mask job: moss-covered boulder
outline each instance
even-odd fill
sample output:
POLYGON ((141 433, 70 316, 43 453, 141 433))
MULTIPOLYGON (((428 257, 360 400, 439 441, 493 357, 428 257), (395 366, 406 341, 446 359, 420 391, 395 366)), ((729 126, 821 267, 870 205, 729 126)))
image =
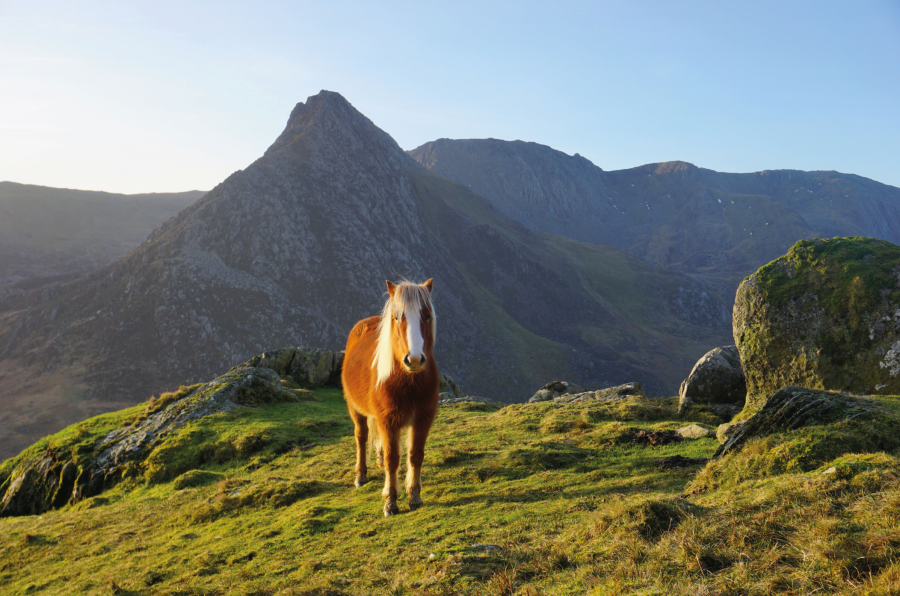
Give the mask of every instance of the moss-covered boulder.
POLYGON ((882 240, 856 237, 799 241, 782 257, 766 265, 742 282, 737 291, 733 314, 733 331, 747 383, 746 413, 755 413, 776 390, 789 385, 866 394, 900 394, 900 247, 882 240))

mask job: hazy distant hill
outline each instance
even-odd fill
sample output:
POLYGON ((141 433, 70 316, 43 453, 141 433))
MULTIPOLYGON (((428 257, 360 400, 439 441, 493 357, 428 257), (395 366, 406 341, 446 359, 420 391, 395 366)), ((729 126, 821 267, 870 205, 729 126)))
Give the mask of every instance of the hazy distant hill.
POLYGON ((81 273, 107 264, 131 250, 143 241, 152 230, 203 195, 202 191, 129 195, 53 188, 0 181, 0 291, 24 279, 81 273))
POLYGON ((543 145, 519 141, 442 139, 425 144, 409 153, 431 171, 458 182, 486 197, 501 211, 530 228, 598 244, 611 245, 660 265, 697 276, 708 282, 722 282, 726 288, 722 299, 732 297, 740 279, 782 254, 798 239, 840 236, 871 236, 900 244, 900 189, 857 176, 835 172, 767 171, 748 174, 719 173, 682 162, 652 164, 625 170, 606 172, 579 155, 570 156, 543 145))
POLYGON ((730 341, 729 306, 712 298, 699 283, 616 250, 531 231, 493 208, 486 199, 421 167, 387 135, 336 93, 322 92, 294 108, 284 132, 258 161, 233 175, 151 234, 140 247, 108 267, 77 280, 53 284, 0 303, 0 378, 5 391, 0 409, 0 456, 87 415, 146 400, 149 394, 214 375, 266 349, 298 344, 341 350, 352 323, 381 309, 385 279, 434 277, 438 320, 437 362, 472 394, 523 400, 544 383, 559 378, 599 387, 637 380, 652 394, 673 393, 698 357, 712 346, 730 341))

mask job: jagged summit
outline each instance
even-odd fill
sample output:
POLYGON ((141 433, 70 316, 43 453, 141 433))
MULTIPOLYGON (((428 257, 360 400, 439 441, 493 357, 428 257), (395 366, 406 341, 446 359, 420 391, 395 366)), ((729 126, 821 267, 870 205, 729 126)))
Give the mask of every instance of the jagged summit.
POLYGON ((323 90, 316 95, 310 96, 305 103, 301 102, 296 105, 291 113, 284 131, 266 151, 265 157, 287 153, 302 159, 327 160, 361 154, 378 155, 388 158, 397 164, 406 157, 396 141, 355 108, 339 93, 323 90))

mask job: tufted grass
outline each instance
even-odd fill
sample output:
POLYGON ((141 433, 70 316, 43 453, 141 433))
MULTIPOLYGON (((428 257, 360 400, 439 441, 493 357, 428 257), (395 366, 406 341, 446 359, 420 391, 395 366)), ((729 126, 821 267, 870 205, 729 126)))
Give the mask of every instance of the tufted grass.
MULTIPOLYGON (((544 404, 499 406, 465 403, 442 407, 427 447, 422 509, 411 514, 401 499, 401 515, 381 517, 381 472, 372 470, 369 485, 353 489, 354 452, 351 425, 339 390, 315 390, 315 400, 243 408, 190 425, 167 449, 171 452, 219 454, 192 460, 193 469, 157 478, 133 477, 94 499, 40 516, 0 519, 0 593, 7 594, 435 594, 755 594, 810 593, 891 594, 900 588, 900 459, 897 452, 847 453, 794 470, 737 478, 706 487, 698 467, 662 472, 653 461, 664 456, 710 457, 718 445, 712 438, 648 448, 629 441, 634 429, 674 429, 688 423, 675 417, 676 400, 630 399, 611 404, 544 404), (257 445, 246 452, 238 445, 257 445)), ((748 457, 760 447, 748 444, 748 457)), ((178 465, 161 459, 160 467, 178 465)))

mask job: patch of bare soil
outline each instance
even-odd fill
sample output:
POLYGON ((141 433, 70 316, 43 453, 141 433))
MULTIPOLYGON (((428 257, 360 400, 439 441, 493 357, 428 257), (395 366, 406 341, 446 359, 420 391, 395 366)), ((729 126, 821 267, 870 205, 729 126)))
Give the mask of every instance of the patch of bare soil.
POLYGON ((653 460, 659 470, 667 470, 678 469, 696 465, 704 465, 710 461, 708 458, 690 458, 679 455, 675 455, 664 458, 653 460))
POLYGON ((657 446, 666 445, 680 441, 683 439, 675 430, 662 430, 658 431, 638 430, 632 435, 632 442, 644 445, 657 446))

